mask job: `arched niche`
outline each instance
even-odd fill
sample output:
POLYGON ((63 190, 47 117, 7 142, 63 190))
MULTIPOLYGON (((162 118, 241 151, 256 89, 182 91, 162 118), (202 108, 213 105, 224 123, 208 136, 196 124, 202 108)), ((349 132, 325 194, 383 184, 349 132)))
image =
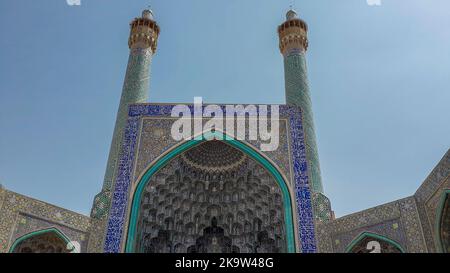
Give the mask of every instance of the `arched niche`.
POLYGON ((350 253, 403 253, 405 252, 401 245, 393 240, 381 235, 369 232, 363 232, 354 239, 346 248, 345 252, 350 253))
POLYGON ((129 220, 125 252, 218 252, 255 252, 295 252, 294 228, 292 218, 292 201, 286 182, 276 167, 263 156, 245 143, 232 139, 220 137, 221 140, 190 140, 173 149, 148 168, 137 184, 133 197, 129 220), (222 158, 228 160, 221 163, 222 158), (207 153, 212 149, 213 153, 207 153))
POLYGON ((443 193, 441 198, 440 203, 437 209, 436 228, 435 232, 437 237, 438 247, 439 251, 445 253, 450 253, 450 189, 446 189, 443 193))
POLYGON ((70 242, 69 238, 56 228, 49 228, 31 232, 22 236, 15 240, 10 248, 9 252, 12 253, 68 253, 72 251, 67 247, 70 242))

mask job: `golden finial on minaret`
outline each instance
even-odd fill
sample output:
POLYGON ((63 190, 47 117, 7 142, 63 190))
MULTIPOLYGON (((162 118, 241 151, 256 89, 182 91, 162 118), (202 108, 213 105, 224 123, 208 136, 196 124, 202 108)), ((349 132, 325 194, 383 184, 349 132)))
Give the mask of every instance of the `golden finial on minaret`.
POLYGON ((297 50, 306 51, 308 47, 307 31, 308 29, 307 24, 303 20, 299 19, 296 11, 292 9, 292 5, 290 9, 286 15, 286 21, 278 27, 279 41, 279 47, 282 54, 285 55, 293 50, 297 50))
POLYGON ((157 42, 160 30, 159 27, 154 19, 153 12, 149 9, 147 9, 142 12, 142 16, 133 20, 130 25, 131 29, 129 40, 129 48, 140 48, 144 49, 149 47, 152 49, 152 53, 155 53, 157 46, 157 42))

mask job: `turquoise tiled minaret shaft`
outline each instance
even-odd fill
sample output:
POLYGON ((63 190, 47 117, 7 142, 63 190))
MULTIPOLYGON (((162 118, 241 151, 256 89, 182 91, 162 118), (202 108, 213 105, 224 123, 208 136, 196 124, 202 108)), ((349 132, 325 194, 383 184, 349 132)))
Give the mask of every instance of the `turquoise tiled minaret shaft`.
POLYGON ((288 105, 294 105, 301 108, 303 116, 303 123, 306 139, 307 157, 310 181, 313 192, 323 193, 323 189, 315 134, 312 109, 312 105, 307 74, 306 56, 306 51, 308 46, 307 33, 307 25, 303 20, 299 19, 295 11, 289 10, 286 16, 287 20, 277 28, 280 40, 280 50, 284 57, 286 101, 288 105))
POLYGON ((149 10, 144 10, 141 17, 135 19, 130 23, 131 30, 128 45, 129 43, 130 53, 124 83, 118 111, 111 145, 103 185, 102 192, 97 195, 94 201, 94 206, 91 214, 97 218, 103 216, 109 207, 110 193, 113 187, 113 182, 115 177, 120 150, 120 144, 122 140, 128 115, 128 108, 130 104, 141 103, 147 102, 150 78, 150 66, 153 54, 155 53, 160 29, 153 17, 153 13, 149 10))
POLYGON ((323 194, 323 190, 320 167, 314 125, 311 99, 310 95, 306 61, 306 53, 308 46, 307 32, 308 28, 306 23, 298 17, 297 13, 291 9, 286 13, 286 21, 278 27, 279 41, 279 47, 284 59, 285 81, 286 103, 289 105, 294 105, 298 107, 302 110, 302 118, 305 137, 309 182, 311 188, 314 211, 314 216, 316 221, 328 221, 334 217, 329 199, 323 194))

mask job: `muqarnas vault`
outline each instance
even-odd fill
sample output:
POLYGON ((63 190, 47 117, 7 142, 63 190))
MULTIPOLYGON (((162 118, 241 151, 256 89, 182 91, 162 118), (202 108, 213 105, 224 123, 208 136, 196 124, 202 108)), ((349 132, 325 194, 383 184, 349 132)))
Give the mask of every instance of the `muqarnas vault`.
POLYGON ((335 219, 329 200, 324 194, 314 128, 312 105, 307 75, 306 54, 308 48, 307 25, 293 10, 289 10, 284 21, 278 28, 279 48, 284 60, 286 104, 280 105, 279 130, 279 148, 274 151, 260 151, 258 141, 222 140, 198 140, 175 141, 170 134, 172 123, 171 110, 174 105, 168 104, 147 103, 151 60, 156 51, 160 29, 150 10, 145 10, 141 17, 133 19, 128 43, 130 50, 129 59, 102 189, 96 197, 89 217, 0 188, 0 252, 73 252, 74 248, 81 252, 206 253, 264 253, 291 252, 304 253, 327 252, 371 252, 375 249, 385 253, 414 252, 450 252, 450 178, 450 152, 447 152, 414 195, 399 200, 335 219))

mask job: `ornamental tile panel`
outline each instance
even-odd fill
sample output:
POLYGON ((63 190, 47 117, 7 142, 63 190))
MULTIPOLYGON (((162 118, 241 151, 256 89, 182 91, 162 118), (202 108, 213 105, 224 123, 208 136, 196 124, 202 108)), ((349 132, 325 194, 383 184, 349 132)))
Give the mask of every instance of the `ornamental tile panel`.
MULTIPOLYGON (((130 106, 128 124, 125 131, 115 184, 112 203, 106 233, 104 252, 120 252, 124 236, 127 211, 129 211, 128 205, 130 193, 130 186, 134 177, 133 172, 136 161, 136 150, 139 146, 138 139, 142 117, 153 117, 170 116, 173 105, 139 104, 130 106)), ((301 117, 301 112, 298 108, 282 105, 280 108, 280 116, 288 118, 289 124, 290 148, 294 182, 295 199, 297 206, 298 236, 300 239, 301 252, 317 252, 314 229, 314 222, 308 176, 305 147, 301 117)), ((170 143, 163 143, 158 148, 164 147, 170 143)), ((143 132, 149 135, 148 129, 144 129, 143 132)), ((225 105, 221 106, 225 113, 225 105)), ((137 168, 142 168, 144 164, 137 168)), ((189 105, 190 109, 194 106, 189 105)))

